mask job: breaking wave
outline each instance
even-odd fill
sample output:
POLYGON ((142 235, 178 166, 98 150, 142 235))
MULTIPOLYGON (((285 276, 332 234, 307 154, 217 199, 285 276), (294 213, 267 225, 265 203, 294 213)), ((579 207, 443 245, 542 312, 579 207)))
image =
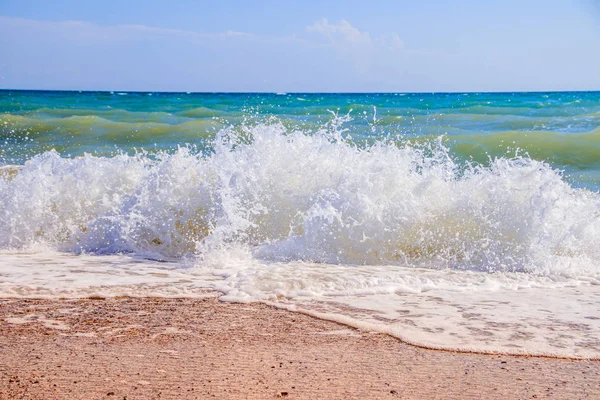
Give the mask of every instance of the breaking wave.
POLYGON ((341 117, 312 133, 294 131, 277 122, 221 130, 216 136, 211 154, 203 154, 183 146, 173 153, 119 155, 112 157, 82 156, 69 159, 52 150, 30 158, 20 169, 5 167, 0 172, 0 249, 24 249, 40 246, 60 251, 107 254, 128 253, 161 259, 198 258, 242 246, 259 260, 280 262, 303 261, 332 264, 379 265, 495 271, 516 271, 543 275, 570 274, 598 276, 600 248, 600 195, 589 190, 573 188, 548 164, 525 157, 496 158, 483 164, 471 164, 455 160, 441 140, 414 146, 383 141, 361 148, 345 137, 341 117))

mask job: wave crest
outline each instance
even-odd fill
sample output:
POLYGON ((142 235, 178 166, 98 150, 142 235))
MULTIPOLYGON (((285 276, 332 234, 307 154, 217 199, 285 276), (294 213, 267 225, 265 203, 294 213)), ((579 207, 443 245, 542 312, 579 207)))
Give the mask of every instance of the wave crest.
POLYGON ((597 193, 571 187, 550 165, 526 158, 497 158, 487 166, 458 164, 440 142, 416 146, 380 142, 362 149, 345 139, 340 118, 313 134, 287 130, 280 122, 227 129, 218 133, 211 155, 202 155, 182 147, 173 154, 161 153, 156 157, 119 155, 111 158, 90 156, 64 158, 52 151, 32 157, 11 180, 0 175, 0 249, 44 245, 60 251, 110 253, 129 252, 158 258, 201 257, 239 245, 247 247, 254 256, 265 260, 304 260, 338 264, 395 265, 492 271, 525 271, 543 274, 570 273, 596 273, 600 255, 600 200, 597 193))

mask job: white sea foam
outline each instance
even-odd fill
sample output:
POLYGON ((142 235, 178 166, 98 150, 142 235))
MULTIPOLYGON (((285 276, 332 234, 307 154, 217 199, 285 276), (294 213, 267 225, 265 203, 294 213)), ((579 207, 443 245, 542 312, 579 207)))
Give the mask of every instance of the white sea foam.
POLYGON ((494 160, 489 167, 459 167, 440 144, 425 148, 379 143, 365 150, 343 140, 335 123, 313 135, 287 131, 279 124, 254 126, 237 135, 231 130, 222 131, 216 141, 214 154, 206 158, 182 148, 171 155, 163 154, 154 159, 144 154, 103 158, 88 155, 71 159, 50 151, 30 159, 13 179, 0 179, 0 248, 26 248, 39 242, 61 251, 89 251, 103 253, 129 252, 163 257, 200 256, 231 245, 247 245, 255 257, 268 260, 305 260, 335 264, 396 265, 492 271, 523 271, 539 274, 597 274, 600 257, 600 197, 595 193, 570 187, 557 172, 544 163, 524 158, 494 160))
MULTIPOLYGON (((435 329, 427 321, 441 321, 431 298, 451 298, 455 307, 470 307, 487 295, 513 303, 500 313, 510 320, 512 312, 539 317, 537 328, 530 329, 517 350, 532 353, 600 356, 600 326, 589 318, 585 333, 568 333, 586 346, 539 350, 549 326, 573 323, 566 315, 577 306, 596 308, 600 271, 600 195, 572 187, 547 164, 523 157, 495 159, 487 167, 458 164, 439 142, 420 147, 383 142, 361 149, 344 138, 343 118, 337 118, 315 133, 290 131, 278 122, 220 131, 209 157, 181 148, 172 154, 66 158, 53 151, 35 156, 11 177, 0 175, 0 294, 13 296, 114 294, 199 295, 207 287, 224 292, 223 300, 288 302, 361 321, 393 328, 377 315, 391 315, 400 308, 424 315, 415 322, 415 332, 435 329), (551 296, 564 295, 567 305, 553 311, 553 316, 527 311, 531 290, 551 296), (60 261, 56 251, 81 254, 82 268, 60 261), (25 259, 28 253, 47 258, 42 268, 25 259), (176 263, 139 262, 144 257, 176 263), (362 308, 371 310, 367 317, 356 310, 362 308), (108 263, 102 254, 119 259, 108 263)), ((425 345, 507 352, 511 344, 476 337, 481 321, 460 323, 467 326, 453 343, 451 334, 441 335, 442 341, 422 340, 425 345)), ((418 342, 418 335, 406 327, 395 335, 418 342)))

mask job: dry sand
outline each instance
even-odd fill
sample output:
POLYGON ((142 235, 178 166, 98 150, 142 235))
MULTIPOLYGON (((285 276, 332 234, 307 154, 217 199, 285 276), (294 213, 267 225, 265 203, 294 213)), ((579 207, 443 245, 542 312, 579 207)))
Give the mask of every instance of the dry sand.
POLYGON ((530 398, 600 399, 600 362, 512 356, 497 356, 437 351, 413 347, 386 335, 363 332, 334 323, 258 304, 226 304, 216 300, 120 298, 116 299, 56 300, 28 300, 0 299, 0 399, 139 399, 272 398, 283 397, 291 399, 468 398, 505 399, 530 398))

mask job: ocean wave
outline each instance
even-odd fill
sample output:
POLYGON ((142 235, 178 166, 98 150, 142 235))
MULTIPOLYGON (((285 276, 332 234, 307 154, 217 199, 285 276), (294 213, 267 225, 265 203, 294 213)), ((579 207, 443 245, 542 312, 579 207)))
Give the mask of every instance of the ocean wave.
POLYGON ((413 267, 463 269, 482 271, 519 271, 542 275, 571 274, 597 275, 600 258, 600 195, 570 186, 560 173, 545 163, 527 157, 495 158, 487 165, 458 163, 440 141, 417 145, 378 142, 362 149, 344 138, 343 119, 337 118, 311 135, 274 123, 224 129, 216 137, 211 155, 203 155, 186 148, 152 157, 143 154, 97 157, 90 155, 66 159, 53 150, 30 158, 15 176, 0 175, 0 249, 22 249, 41 244, 55 250, 72 252, 131 253, 157 258, 204 258, 242 246, 257 259, 275 262, 304 261, 344 265, 393 265, 413 267))
POLYGON ((484 134, 473 134, 455 135, 448 137, 449 144, 457 155, 480 162, 484 162, 491 157, 501 157, 517 151, 534 159, 547 161, 563 167, 570 166, 584 169, 598 166, 600 162, 600 127, 588 132, 574 133, 553 132, 544 130, 512 131, 506 131, 484 134))
POLYGON ((219 110, 206 107, 198 107, 182 111, 177 114, 187 117, 200 118, 209 118, 223 116, 227 113, 223 110, 219 110))
POLYGON ((156 136, 174 134, 180 134, 184 137, 189 136, 200 136, 219 124, 212 120, 193 119, 174 124, 162 122, 153 122, 152 118, 142 119, 143 122, 117 121, 98 115, 73 115, 56 118, 37 118, 29 116, 10 114, 3 114, 0 121, 5 123, 0 129, 0 137, 21 137, 29 135, 46 136, 61 135, 61 140, 66 142, 65 135, 69 135, 77 137, 94 137, 96 142, 100 136, 107 139, 114 138, 122 138, 128 141, 156 136))
POLYGON ((52 119, 70 117, 76 116, 81 117, 87 117, 96 116, 116 122, 124 122, 128 123, 145 122, 179 123, 181 119, 172 113, 161 111, 132 111, 120 108, 112 108, 108 106, 93 108, 81 108, 77 109, 71 108, 50 108, 46 107, 38 108, 26 115, 31 118, 41 120, 48 118, 52 119))

